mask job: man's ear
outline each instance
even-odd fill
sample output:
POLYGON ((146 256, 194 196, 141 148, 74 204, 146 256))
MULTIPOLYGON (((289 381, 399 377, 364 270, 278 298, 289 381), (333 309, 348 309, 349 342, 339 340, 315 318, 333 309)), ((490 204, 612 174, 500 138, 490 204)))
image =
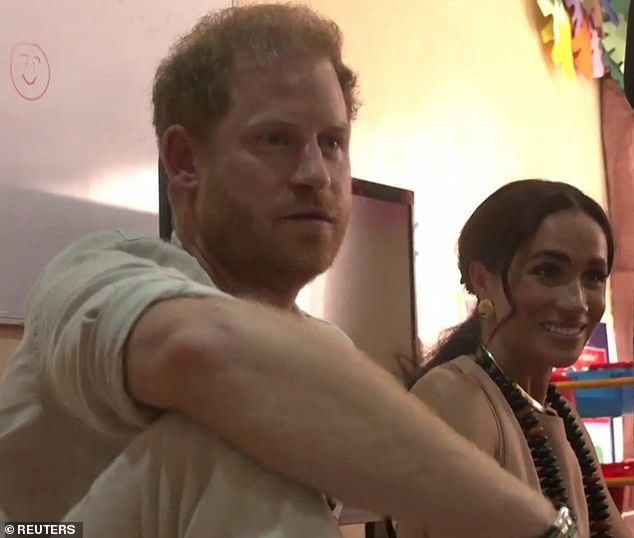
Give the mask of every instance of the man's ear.
POLYGON ((194 141, 187 131, 186 128, 180 125, 170 125, 162 135, 160 143, 160 153, 170 184, 170 188, 178 188, 188 190, 196 189, 198 185, 199 176, 195 161, 194 150, 194 141))
POLYGON ((474 294, 480 298, 491 298, 494 292, 493 286, 494 284, 494 277, 488 270, 483 263, 477 260, 473 260, 469 266, 469 275, 471 286, 472 284, 474 294))

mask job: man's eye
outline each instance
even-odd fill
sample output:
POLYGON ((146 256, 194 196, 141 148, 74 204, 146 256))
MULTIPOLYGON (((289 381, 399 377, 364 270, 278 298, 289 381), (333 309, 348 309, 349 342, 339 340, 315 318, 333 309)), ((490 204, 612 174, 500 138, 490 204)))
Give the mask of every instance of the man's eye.
POLYGON ((325 136, 320 139, 320 144, 322 151, 331 154, 335 154, 344 150, 345 146, 345 140, 339 136, 325 136))
POLYGON ((325 144, 327 148, 332 150, 341 149, 343 145, 341 141, 337 138, 327 138, 325 142, 325 144))
POLYGON ((286 134, 273 132, 271 133, 267 133, 264 137, 265 142, 270 145, 277 146, 285 146, 290 144, 290 139, 286 134))

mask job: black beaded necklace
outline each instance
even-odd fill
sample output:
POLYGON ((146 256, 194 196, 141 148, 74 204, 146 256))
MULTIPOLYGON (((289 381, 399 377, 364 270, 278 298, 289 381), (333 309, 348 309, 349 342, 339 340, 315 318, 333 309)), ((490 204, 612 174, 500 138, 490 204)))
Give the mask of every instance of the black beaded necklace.
MULTIPOLYGON (((569 502, 560 474, 560 470, 547 437, 536 416, 536 412, 517 384, 510 380, 495 361, 489 350, 485 346, 481 346, 481 352, 477 354, 476 361, 498 386, 512 409, 523 432, 531 453, 543 494, 552 501, 556 509, 567 506, 569 502)), ((598 469, 585 442, 584 437, 575 417, 567 402, 551 383, 547 392, 547 401, 559 416, 563 419, 567 438, 578 460, 582 473, 586 500, 589 514, 591 538, 614 538, 610 532, 608 505, 601 483, 598 469)))

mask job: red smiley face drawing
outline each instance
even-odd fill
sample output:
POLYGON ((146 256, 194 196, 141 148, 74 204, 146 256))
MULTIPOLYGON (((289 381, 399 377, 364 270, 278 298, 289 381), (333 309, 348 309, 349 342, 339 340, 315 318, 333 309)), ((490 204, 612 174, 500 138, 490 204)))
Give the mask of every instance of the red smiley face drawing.
POLYGON ((39 45, 31 43, 19 43, 14 46, 11 55, 10 68, 12 81, 15 89, 22 98, 29 100, 36 100, 41 98, 47 91, 50 81, 50 66, 46 55, 39 45))

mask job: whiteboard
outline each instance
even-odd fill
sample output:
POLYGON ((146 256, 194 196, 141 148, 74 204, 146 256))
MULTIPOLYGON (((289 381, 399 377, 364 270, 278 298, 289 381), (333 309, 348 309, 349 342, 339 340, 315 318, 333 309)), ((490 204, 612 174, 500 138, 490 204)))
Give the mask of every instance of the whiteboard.
POLYGON ((88 233, 106 229, 123 229, 158 237, 158 192, 157 151, 151 120, 151 87, 155 69, 174 41, 208 11, 230 7, 230 0, 69 0, 1 0, 0 9, 0 323, 22 323, 25 311, 25 299, 28 291, 47 262, 66 245, 88 233))

